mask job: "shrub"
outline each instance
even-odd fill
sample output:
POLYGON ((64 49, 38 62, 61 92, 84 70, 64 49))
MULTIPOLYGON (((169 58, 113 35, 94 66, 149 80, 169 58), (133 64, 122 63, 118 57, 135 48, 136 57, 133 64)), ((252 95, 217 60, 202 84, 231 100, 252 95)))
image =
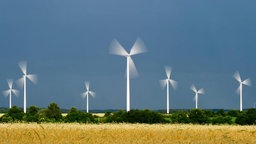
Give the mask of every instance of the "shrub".
POLYGON ((227 115, 233 117, 238 117, 238 116, 240 112, 239 110, 231 110, 227 112, 227 115))
POLYGON ((213 124, 232 124, 232 117, 228 116, 216 116, 218 117, 213 117, 210 122, 213 124))
POLYGON ((171 115, 171 119, 173 123, 190 123, 190 120, 187 112, 181 111, 180 112, 176 112, 171 115))
POLYGON ((204 124, 208 122, 208 118, 205 114, 203 110, 197 109, 193 109, 195 110, 191 110, 189 113, 190 122, 194 124, 204 124))
POLYGON ((51 103, 48 107, 46 111, 45 116, 52 121, 54 121, 58 122, 62 120, 62 116, 61 111, 59 107, 56 103, 51 103))
POLYGON ((86 113, 78 110, 75 108, 71 108, 69 112, 65 118, 65 122, 81 122, 86 123, 95 122, 94 116, 90 113, 86 113))
POLYGON ((256 124, 256 109, 250 108, 252 109, 248 109, 246 112, 247 118, 246 123, 249 125, 256 124))
POLYGON ((31 106, 30 108, 29 106, 28 112, 26 114, 25 120, 28 122, 38 122, 39 120, 39 116, 38 111, 39 113, 39 108, 35 106, 31 106))
POLYGON ((106 118, 106 122, 115 122, 120 123, 120 122, 137 123, 147 123, 151 124, 156 123, 162 123, 166 122, 163 116, 159 113, 148 110, 132 110, 128 112, 126 112, 122 110, 116 112, 111 115, 110 115, 106 118))
POLYGON ((13 121, 22 121, 24 114, 22 110, 23 109, 21 109, 16 106, 14 106, 8 110, 7 115, 11 117, 13 121))

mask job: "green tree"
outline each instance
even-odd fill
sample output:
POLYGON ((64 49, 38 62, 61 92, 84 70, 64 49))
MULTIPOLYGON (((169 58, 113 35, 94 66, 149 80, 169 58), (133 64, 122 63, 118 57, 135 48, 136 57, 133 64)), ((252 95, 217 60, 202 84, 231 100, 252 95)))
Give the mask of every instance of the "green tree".
POLYGON ((247 124, 247 120, 248 118, 245 112, 240 112, 236 119, 235 123, 242 125, 246 125, 247 124))
POLYGON ((223 109, 219 109, 216 114, 219 116, 225 116, 226 114, 224 110, 223 109))
POLYGON ((233 117, 237 117, 239 115, 240 111, 238 110, 229 110, 227 113, 227 115, 233 117))
POLYGON ((39 108, 35 106, 31 106, 28 108, 28 112, 26 114, 26 121, 29 122, 38 122, 39 120, 39 116, 38 111, 39 113, 39 108))
POLYGON ((71 108, 69 112, 65 118, 65 122, 79 122, 86 123, 95 122, 95 120, 92 114, 91 113, 87 113, 80 111, 73 107, 74 108, 71 108))
POLYGON ((22 121, 24 114, 21 108, 16 107, 18 106, 14 106, 8 110, 7 115, 10 116, 13 120, 14 121, 22 121))
POLYGON ((190 123, 190 121, 188 113, 184 111, 179 111, 177 112, 176 112, 171 115, 171 119, 173 123, 190 123))
POLYGON ((249 108, 246 112, 247 118, 246 123, 249 125, 256 124, 256 109, 252 108, 250 110, 249 108))
POLYGON ((62 116, 61 111, 59 107, 56 103, 51 103, 48 107, 46 111, 46 112, 45 116, 49 119, 55 121, 61 121, 62 120, 62 116))
POLYGON ((190 122, 196 124, 204 124, 208 122, 208 118, 205 114, 203 110, 198 109, 194 109, 190 111, 189 114, 190 122))

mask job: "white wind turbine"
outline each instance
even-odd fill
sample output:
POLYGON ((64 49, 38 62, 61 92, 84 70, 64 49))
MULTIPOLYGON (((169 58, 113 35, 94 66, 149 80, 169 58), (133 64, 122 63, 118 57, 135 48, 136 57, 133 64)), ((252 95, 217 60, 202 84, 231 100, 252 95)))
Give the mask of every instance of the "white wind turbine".
POLYGON ((23 61, 24 62, 20 62, 19 65, 21 69, 23 74, 25 74, 18 80, 18 84, 21 86, 23 86, 24 90, 24 113, 26 113, 26 80, 27 78, 34 83, 38 82, 37 81, 37 76, 32 74, 27 74, 27 63, 23 61))
POLYGON ((126 101, 126 110, 127 112, 130 111, 130 76, 137 76, 138 74, 137 70, 136 69, 135 65, 131 57, 133 55, 140 54, 146 52, 146 49, 144 44, 142 40, 138 38, 134 44, 130 51, 130 53, 127 52, 119 42, 115 39, 112 42, 110 48, 110 53, 112 54, 126 57, 127 62, 126 69, 127 86, 126 101))
POLYGON ((242 103, 243 102, 242 99, 243 98, 242 93, 242 89, 243 91, 242 86, 245 85, 250 86, 251 84, 251 82, 249 78, 243 81, 242 80, 240 76, 239 72, 237 72, 233 75, 235 79, 239 82, 239 86, 237 90, 237 93, 240 93, 240 111, 242 111, 243 110, 242 103))
POLYGON ((204 89, 203 88, 199 90, 198 91, 194 85, 192 85, 191 88, 191 90, 195 92, 195 96, 194 100, 196 101, 196 109, 198 109, 198 98, 199 94, 204 94, 204 89))
POLYGON ((85 98, 86 96, 87 102, 87 114, 89 111, 89 95, 92 95, 90 96, 95 97, 96 93, 92 91, 90 91, 89 82, 85 82, 85 86, 86 90, 85 92, 81 94, 82 98, 85 98))
POLYGON ((171 79, 171 71, 172 73, 171 67, 165 67, 165 70, 167 78, 163 80, 160 80, 160 83, 163 88, 166 86, 167 88, 167 114, 169 114, 169 84, 175 89, 177 86, 177 82, 171 79))
POLYGON ((3 91, 3 93, 5 96, 9 96, 9 108, 13 107, 12 106, 12 93, 14 93, 17 97, 19 93, 19 91, 15 89, 13 89, 13 81, 11 80, 7 80, 7 81, 9 88, 8 90, 3 91))

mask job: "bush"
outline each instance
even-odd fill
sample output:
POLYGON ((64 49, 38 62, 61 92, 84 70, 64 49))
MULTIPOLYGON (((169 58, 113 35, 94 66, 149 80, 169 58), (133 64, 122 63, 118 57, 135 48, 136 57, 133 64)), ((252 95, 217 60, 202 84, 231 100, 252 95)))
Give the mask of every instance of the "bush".
POLYGON ((224 110, 222 109, 219 110, 215 113, 219 116, 225 116, 226 114, 224 110))
POLYGON ((256 110, 252 108, 250 110, 249 108, 246 112, 247 118, 246 123, 249 125, 256 124, 256 110))
POLYGON ((46 118, 47 118, 54 122, 57 121, 55 122, 60 122, 62 120, 62 116, 61 111, 59 107, 56 103, 51 103, 48 107, 45 114, 46 118))
POLYGON ((127 121, 126 118, 126 112, 122 110, 118 110, 120 111, 115 112, 112 114, 108 116, 107 115, 106 122, 118 122, 116 123, 126 122, 127 121))
POLYGON ((171 115, 171 119, 173 123, 190 123, 190 120, 187 112, 181 111, 180 112, 176 112, 171 115))
POLYGON ((246 114, 242 112, 237 116, 235 123, 242 125, 246 125, 247 124, 247 120, 248 118, 246 114))
POLYGON ((163 116, 159 113, 148 110, 132 110, 128 112, 126 112, 122 110, 119 111, 112 114, 114 115, 110 115, 106 118, 106 122, 114 122, 121 123, 119 122, 136 123, 147 123, 151 124, 156 123, 164 123, 166 122, 163 116))
POLYGON ((194 124, 204 124, 208 122, 208 118, 205 114, 203 110, 197 109, 193 109, 195 110, 191 110, 189 113, 190 122, 194 124))
POLYGON ((29 106, 28 112, 26 114, 25 120, 28 122, 38 122, 39 120, 39 116, 38 111, 39 113, 39 108, 35 106, 31 106, 30 108, 29 106))
POLYGON ((11 117, 7 114, 6 114, 2 116, 0 120, 2 121, 0 122, 3 122, 8 123, 13 121, 13 118, 11 117))
POLYGON ((210 122, 213 124, 232 124, 232 117, 228 116, 216 116, 218 117, 213 117, 210 122))
POLYGON ((240 112, 239 110, 231 110, 227 112, 227 115, 233 117, 238 117, 238 116, 240 112))
POLYGON ((83 112, 78 110, 75 108, 71 108, 69 112, 65 118, 65 122, 79 122, 86 123, 95 122, 94 116, 92 114, 83 112))
POLYGON ((18 106, 14 106, 8 110, 7 115, 8 116, 12 118, 12 121, 22 121, 24 114, 21 108, 16 107, 18 106))

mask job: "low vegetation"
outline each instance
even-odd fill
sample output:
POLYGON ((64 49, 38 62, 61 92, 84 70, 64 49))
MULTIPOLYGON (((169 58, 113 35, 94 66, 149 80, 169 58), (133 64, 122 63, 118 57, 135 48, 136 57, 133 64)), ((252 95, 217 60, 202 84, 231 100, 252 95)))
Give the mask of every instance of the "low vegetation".
POLYGON ((23 122, 38 122, 36 123, 48 122, 55 123, 53 122, 64 123, 134 123, 157 124, 165 123, 176 124, 199 124, 203 125, 210 124, 214 125, 225 124, 251 125, 256 124, 256 109, 249 109, 242 112, 234 110, 229 111, 219 110, 216 112, 208 110, 195 109, 184 111, 175 111, 170 114, 165 114, 153 111, 147 110, 132 110, 128 112, 122 110, 112 113, 107 111, 104 116, 100 117, 90 113, 86 113, 75 108, 71 108, 68 113, 64 117, 62 114, 59 106, 55 103, 51 103, 47 108, 43 109, 39 109, 38 107, 34 106, 29 107, 26 114, 23 113, 22 109, 15 106, 8 110, 8 112, 0 117, 0 122, 4 123, 23 122))
POLYGON ((172 124, 173 125, 165 124, 99 124, 94 124, 64 123, 44 123, 40 124, 32 123, 15 123, 13 124, 0 124, 0 134, 1 143, 86 143, 90 144, 107 143, 120 143, 124 144, 133 143, 159 143, 163 144, 178 143, 196 143, 200 144, 231 143, 245 143, 252 144, 256 143, 256 126, 231 126, 227 125, 217 126, 210 125, 172 124))

